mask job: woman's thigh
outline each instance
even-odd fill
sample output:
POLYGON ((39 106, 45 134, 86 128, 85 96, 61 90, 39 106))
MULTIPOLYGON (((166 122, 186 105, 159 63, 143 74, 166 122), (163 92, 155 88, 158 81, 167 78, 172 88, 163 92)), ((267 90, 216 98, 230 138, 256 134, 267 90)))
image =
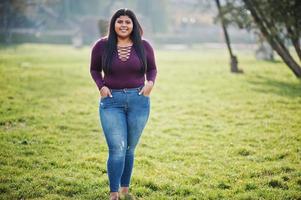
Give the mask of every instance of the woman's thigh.
POLYGON ((134 147, 136 146, 149 118, 150 110, 150 97, 143 96, 142 94, 138 96, 138 91, 136 95, 132 95, 130 100, 129 103, 129 108, 127 114, 127 118, 128 136, 127 140, 129 148, 130 147, 134 147))
POLYGON ((100 114, 100 118, 103 131, 104 134, 109 148, 111 150, 115 149, 120 150, 126 148, 127 144, 127 126, 126 115, 123 109, 124 108, 112 107, 100 108, 99 112, 100 114))

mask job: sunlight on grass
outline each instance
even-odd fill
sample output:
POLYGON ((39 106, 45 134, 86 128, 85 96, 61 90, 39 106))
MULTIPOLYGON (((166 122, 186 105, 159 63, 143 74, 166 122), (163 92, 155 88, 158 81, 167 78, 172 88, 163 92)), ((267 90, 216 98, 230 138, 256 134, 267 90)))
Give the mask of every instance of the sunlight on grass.
MULTIPOLYGON (((228 57, 224 50, 200 49, 196 50, 180 51, 156 51, 158 75, 151 97, 151 115, 136 152, 136 158, 131 191, 137 198, 149 200, 168 199, 300 199, 301 195, 300 147, 301 133, 301 82, 295 78, 287 67, 281 62, 272 63, 255 60, 250 52, 244 51, 239 52, 239 67, 244 70, 244 74, 236 75, 229 72, 228 57)), ((1 154, 0 199, 107 199, 109 190, 106 167, 107 149, 100 127, 98 115, 99 93, 89 74, 90 48, 77 49, 62 45, 41 45, 25 44, 0 49, 0 108, 1 154)))

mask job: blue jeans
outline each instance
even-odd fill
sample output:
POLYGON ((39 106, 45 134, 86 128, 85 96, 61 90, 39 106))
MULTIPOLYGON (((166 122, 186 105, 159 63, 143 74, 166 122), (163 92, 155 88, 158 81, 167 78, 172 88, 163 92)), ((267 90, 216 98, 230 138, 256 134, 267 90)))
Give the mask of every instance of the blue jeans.
POLYGON ((139 93, 143 86, 137 88, 123 89, 111 89, 112 97, 101 97, 99 108, 99 111, 101 124, 109 150, 109 154, 107 162, 107 169, 109 180, 110 192, 118 192, 120 186, 123 187, 129 187, 132 172, 134 163, 134 154, 135 148, 138 143, 140 137, 148 119, 150 111, 150 98, 139 93))

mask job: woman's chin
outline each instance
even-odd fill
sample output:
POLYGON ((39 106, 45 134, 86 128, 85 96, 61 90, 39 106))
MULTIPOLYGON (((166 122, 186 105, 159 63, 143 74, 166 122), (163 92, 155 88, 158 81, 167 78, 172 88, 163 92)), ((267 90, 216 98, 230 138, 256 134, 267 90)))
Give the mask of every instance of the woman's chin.
POLYGON ((131 34, 125 33, 119 33, 116 35, 120 38, 128 38, 130 35, 131 34))

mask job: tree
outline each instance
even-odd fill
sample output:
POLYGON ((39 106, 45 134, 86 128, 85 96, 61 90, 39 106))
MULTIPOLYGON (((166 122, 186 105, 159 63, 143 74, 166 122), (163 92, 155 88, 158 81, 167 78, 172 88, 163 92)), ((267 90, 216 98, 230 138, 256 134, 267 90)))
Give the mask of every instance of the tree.
POLYGON ((292 71, 296 77, 301 78, 301 67, 291 54, 287 45, 288 43, 292 44, 300 61, 301 59, 300 41, 301 31, 301 2, 298 0, 282 0, 281 3, 274 0, 228 0, 224 7, 224 12, 228 12, 228 16, 226 19, 235 23, 241 28, 253 29, 255 27, 260 30, 261 33, 286 64, 292 71))
POLYGON ((222 26, 226 42, 230 56, 231 62, 231 72, 236 73, 241 73, 242 71, 243 70, 239 70, 237 65, 238 63, 237 57, 232 53, 232 49, 231 47, 230 40, 226 27, 224 20, 223 13, 222 15, 220 2, 219 0, 215 0, 218 10, 221 21, 222 26))

